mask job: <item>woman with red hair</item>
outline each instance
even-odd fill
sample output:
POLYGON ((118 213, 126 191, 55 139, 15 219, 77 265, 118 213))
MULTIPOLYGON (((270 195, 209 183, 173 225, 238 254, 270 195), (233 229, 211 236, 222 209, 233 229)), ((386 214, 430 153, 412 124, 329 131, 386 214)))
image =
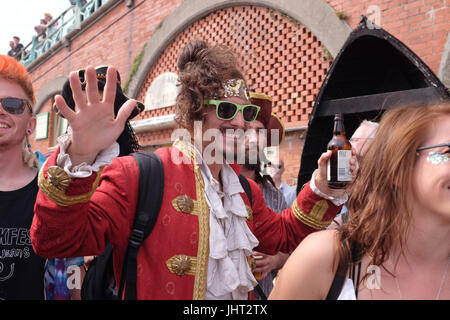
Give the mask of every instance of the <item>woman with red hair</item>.
POLYGON ((362 157, 356 178, 350 187, 348 204, 349 220, 336 230, 322 231, 307 237, 298 247, 288 260, 280 273, 270 299, 386 299, 390 300, 405 299, 450 299, 450 106, 448 101, 436 105, 415 107, 402 107, 387 111, 383 117, 370 147, 362 157))

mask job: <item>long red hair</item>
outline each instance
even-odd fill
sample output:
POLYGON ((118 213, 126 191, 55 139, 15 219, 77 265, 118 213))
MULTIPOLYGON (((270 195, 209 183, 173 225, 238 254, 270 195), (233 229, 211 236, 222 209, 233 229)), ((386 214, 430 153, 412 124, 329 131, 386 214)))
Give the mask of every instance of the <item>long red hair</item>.
POLYGON ((370 265, 381 265, 386 260, 392 248, 396 246, 403 250, 406 237, 411 224, 410 198, 413 194, 412 183, 414 167, 417 159, 416 149, 422 144, 428 131, 436 120, 445 115, 450 115, 450 102, 443 102, 435 105, 414 107, 400 107, 387 111, 380 122, 377 132, 368 150, 361 159, 359 171, 349 191, 350 196, 347 205, 349 212, 349 219, 340 229, 341 246, 339 252, 339 257, 344 266, 350 262, 352 249, 356 249, 359 258, 370 256, 370 265))

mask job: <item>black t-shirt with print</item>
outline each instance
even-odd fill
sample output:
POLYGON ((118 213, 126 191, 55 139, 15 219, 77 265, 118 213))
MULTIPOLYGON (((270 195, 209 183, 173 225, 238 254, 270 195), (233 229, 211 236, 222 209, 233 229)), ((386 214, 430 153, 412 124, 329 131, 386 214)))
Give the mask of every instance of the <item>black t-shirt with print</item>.
POLYGON ((34 206, 38 190, 37 181, 37 177, 23 188, 13 191, 0 191, 0 300, 5 299, 9 300, 14 299, 44 299, 44 270, 45 260, 35 254, 32 248, 29 234, 34 212, 34 206))

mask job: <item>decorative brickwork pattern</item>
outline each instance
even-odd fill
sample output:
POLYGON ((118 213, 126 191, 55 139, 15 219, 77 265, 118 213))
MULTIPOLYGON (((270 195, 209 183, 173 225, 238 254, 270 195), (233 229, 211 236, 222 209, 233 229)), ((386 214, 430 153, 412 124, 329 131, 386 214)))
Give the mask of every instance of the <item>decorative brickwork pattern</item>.
MULTIPOLYGON (((146 93, 152 82, 159 74, 166 72, 177 72, 177 60, 178 54, 183 46, 190 41, 196 39, 206 39, 212 44, 223 44, 231 47, 241 59, 243 68, 248 82, 256 91, 271 95, 274 103, 274 112, 281 117, 287 127, 292 127, 306 125, 311 112, 314 100, 319 90, 330 64, 330 60, 327 51, 309 30, 296 21, 289 17, 271 9, 252 6, 243 6, 218 10, 194 23, 175 38, 167 47, 152 68, 142 87, 138 98, 144 102, 146 93)), ((160 116, 174 113, 174 106, 144 112, 141 118, 160 116)), ((160 131, 150 134, 145 134, 145 139, 140 138, 144 144, 164 142, 160 131)))

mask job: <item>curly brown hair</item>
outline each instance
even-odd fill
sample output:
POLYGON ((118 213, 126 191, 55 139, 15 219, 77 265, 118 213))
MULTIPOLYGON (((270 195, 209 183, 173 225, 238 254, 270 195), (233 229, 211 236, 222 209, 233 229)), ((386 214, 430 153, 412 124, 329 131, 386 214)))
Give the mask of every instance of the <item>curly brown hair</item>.
POLYGON ((222 84, 225 80, 236 78, 244 79, 244 75, 239 66, 238 58, 229 47, 221 45, 209 46, 207 42, 203 40, 195 40, 188 43, 181 51, 178 58, 179 80, 181 89, 177 97, 176 106, 176 115, 175 119, 179 126, 191 130, 193 129, 194 120, 202 120, 206 112, 203 101, 206 98, 223 95, 224 91, 222 84))

